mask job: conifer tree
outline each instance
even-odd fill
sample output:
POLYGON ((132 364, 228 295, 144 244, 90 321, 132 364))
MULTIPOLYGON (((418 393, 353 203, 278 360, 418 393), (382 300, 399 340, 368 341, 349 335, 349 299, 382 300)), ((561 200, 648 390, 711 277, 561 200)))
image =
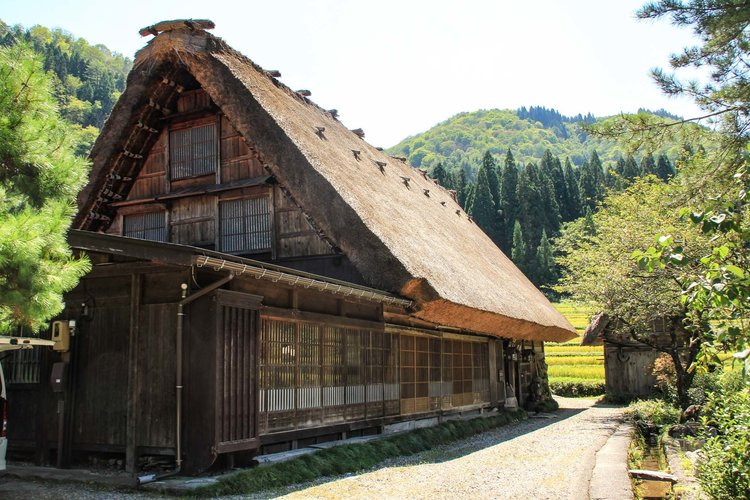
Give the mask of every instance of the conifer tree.
POLYGON ((454 188, 456 192, 457 201, 461 207, 465 209, 466 205, 466 202, 468 186, 466 170, 462 164, 458 170, 457 176, 455 178, 454 184, 454 188))
POLYGON ((522 272, 526 273, 527 255, 527 250, 520 222, 517 219, 514 223, 513 229, 512 246, 511 259, 522 272))
POLYGON ((448 173, 445 168, 443 162, 439 162, 434 168, 432 174, 432 178, 436 180, 441 186, 446 187, 446 180, 448 173))
POLYGON ((553 156, 549 150, 546 150, 540 163, 541 169, 544 173, 551 181, 554 189, 554 193, 561 219, 566 221, 571 220, 569 211, 571 204, 562 166, 559 158, 553 156))
POLYGON ((52 95, 50 82, 37 56, 23 45, 0 48, 0 334, 17 333, 21 328, 33 333, 43 327, 46 321, 63 309, 62 294, 75 286, 80 278, 89 268, 88 261, 74 258, 66 242, 66 234, 74 213, 76 196, 86 179, 87 164, 74 155, 70 126, 59 117, 52 95))
POLYGON ((500 203, 500 191, 498 169, 496 160, 489 150, 487 150, 482 161, 482 167, 485 168, 490 191, 495 206, 498 210, 500 203))
POLYGON ((489 178, 489 171, 494 170, 494 166, 484 161, 478 172, 476 184, 474 186, 472 200, 469 211, 475 222, 491 239, 497 243, 497 212, 491 190, 489 178))
POLYGON ((501 224, 498 230, 500 234, 500 247, 507 255, 512 249, 514 225, 517 218, 519 205, 517 195, 518 172, 513 155, 509 149, 507 152, 502 172, 500 190, 500 202, 499 211, 501 224))
POLYGON ((604 187, 602 165, 595 150, 589 159, 581 166, 581 173, 579 181, 579 190, 583 206, 587 206, 593 210, 598 202, 603 197, 603 185, 604 187))
POLYGON ((638 177, 642 175, 641 169, 635 159, 632 155, 628 155, 625 161, 624 169, 622 175, 626 181, 631 182, 638 177))
POLYGON ((543 229, 540 243, 537 249, 535 261, 535 270, 534 274, 536 279, 535 284, 540 285, 549 285, 555 282, 557 277, 556 268, 552 246, 545 231, 543 229))
POLYGON ((668 158, 665 154, 661 154, 658 158, 657 163, 655 174, 662 180, 666 181, 674 175, 674 169, 671 163, 668 158))
POLYGON ((578 184, 578 178, 569 158, 566 158, 564 170, 564 176, 569 198, 568 220, 574 220, 578 218, 582 215, 581 199, 578 184))
POLYGON ((657 165, 652 154, 649 153, 642 158, 640 167, 641 175, 657 175, 657 165))

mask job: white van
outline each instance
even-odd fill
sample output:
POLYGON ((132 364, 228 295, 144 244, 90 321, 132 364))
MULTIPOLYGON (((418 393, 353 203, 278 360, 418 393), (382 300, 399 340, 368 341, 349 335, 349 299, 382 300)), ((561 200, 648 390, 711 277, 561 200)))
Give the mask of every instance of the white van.
MULTIPOLYGON (((2 362, 0 360, 0 415, 2 426, 0 429, 0 471, 6 470, 7 436, 7 420, 8 412, 7 397, 5 379, 2 366, 2 362)), ((36 346, 54 346, 54 341, 35 338, 13 337, 0 336, 0 355, 7 351, 22 349, 32 349, 36 346)))

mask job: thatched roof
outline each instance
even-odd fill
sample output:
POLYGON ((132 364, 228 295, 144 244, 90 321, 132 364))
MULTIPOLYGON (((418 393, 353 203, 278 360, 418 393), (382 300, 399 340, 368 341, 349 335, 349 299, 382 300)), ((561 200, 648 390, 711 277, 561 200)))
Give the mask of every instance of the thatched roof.
POLYGON ((126 143, 148 148, 147 130, 159 127, 157 119, 143 124, 162 104, 153 102, 166 94, 163 88, 180 88, 170 78, 178 71, 187 70, 236 128, 263 158, 267 169, 291 195, 322 232, 349 258, 370 286, 406 297, 416 302, 415 316, 435 323, 511 338, 562 341, 575 337, 575 329, 469 218, 450 194, 420 171, 379 151, 304 96, 288 88, 218 38, 200 29, 180 27, 159 33, 136 56, 127 86, 92 151, 93 167, 90 184, 83 191, 77 228, 96 230, 102 219, 96 213, 102 190, 111 186, 112 168, 130 172, 138 159, 126 143))
POLYGON ((605 330, 610 321, 609 317, 605 312, 600 312, 592 318, 591 322, 587 327, 582 338, 581 345, 587 346, 588 345, 602 345, 605 330))

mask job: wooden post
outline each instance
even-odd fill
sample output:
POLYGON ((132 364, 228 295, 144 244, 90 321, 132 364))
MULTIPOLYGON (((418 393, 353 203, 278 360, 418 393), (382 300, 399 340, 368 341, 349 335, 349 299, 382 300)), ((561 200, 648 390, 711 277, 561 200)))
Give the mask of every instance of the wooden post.
POLYGON ((497 406, 498 402, 498 383, 496 357, 496 349, 497 341, 494 339, 490 339, 488 343, 488 370, 490 393, 490 400, 492 407, 497 406))
POLYGON ((137 465, 137 438, 138 382, 138 356, 142 278, 142 274, 133 274, 131 278, 130 317, 129 345, 128 356, 128 377, 126 431, 126 453, 125 462, 126 472, 135 473, 137 465))

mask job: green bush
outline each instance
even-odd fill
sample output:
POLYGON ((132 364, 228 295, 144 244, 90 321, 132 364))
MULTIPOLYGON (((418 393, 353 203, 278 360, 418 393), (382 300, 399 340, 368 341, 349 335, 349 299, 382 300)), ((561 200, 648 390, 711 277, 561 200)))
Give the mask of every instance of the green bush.
POLYGON ((703 489, 711 498, 722 499, 750 498, 750 389, 746 388, 728 395, 722 389, 710 395, 707 402, 704 419, 709 429, 714 429, 717 435, 708 438, 703 448, 704 457, 699 464, 698 478, 703 489))
POLYGON ((555 380, 550 382, 550 389, 555 395, 566 397, 582 397, 599 396, 605 393, 605 384, 603 381, 591 380, 574 380, 555 380))
POLYGON ((639 400, 631 403, 625 411, 625 415, 631 418, 637 424, 643 423, 649 426, 662 427, 672 425, 678 422, 680 415, 680 409, 665 401, 660 399, 654 399, 650 400, 639 400))

